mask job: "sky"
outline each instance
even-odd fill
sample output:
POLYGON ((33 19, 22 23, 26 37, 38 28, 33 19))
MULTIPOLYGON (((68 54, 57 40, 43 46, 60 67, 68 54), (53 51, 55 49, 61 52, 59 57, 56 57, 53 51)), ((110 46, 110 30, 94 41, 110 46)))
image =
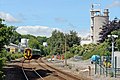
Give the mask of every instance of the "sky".
POLYGON ((21 34, 31 34, 35 36, 43 36, 50 37, 53 30, 57 29, 65 33, 67 33, 71 30, 75 31, 77 32, 79 36, 85 36, 90 33, 90 14, 91 4, 100 4, 99 8, 102 10, 106 9, 105 8, 109 9, 109 12, 110 20, 112 20, 116 17, 120 18, 120 0, 0 0, 0 18, 3 18, 8 26, 13 26, 18 27, 16 31, 20 33, 21 34))

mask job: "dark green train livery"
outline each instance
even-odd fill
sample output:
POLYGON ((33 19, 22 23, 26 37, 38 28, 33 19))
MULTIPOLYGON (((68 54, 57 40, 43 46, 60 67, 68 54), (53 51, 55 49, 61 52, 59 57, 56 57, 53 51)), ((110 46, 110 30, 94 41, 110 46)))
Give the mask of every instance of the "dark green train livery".
POLYGON ((25 48, 23 54, 24 52, 24 57, 26 60, 37 59, 41 57, 41 51, 38 49, 25 48))

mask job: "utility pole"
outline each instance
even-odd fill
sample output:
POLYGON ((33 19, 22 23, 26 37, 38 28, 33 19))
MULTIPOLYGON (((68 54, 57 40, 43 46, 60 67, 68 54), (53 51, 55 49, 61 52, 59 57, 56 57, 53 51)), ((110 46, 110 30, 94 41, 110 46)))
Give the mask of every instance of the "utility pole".
POLYGON ((66 50, 66 34, 65 36, 65 65, 67 65, 67 61, 66 50))
POLYGON ((115 39, 116 37, 117 39, 118 35, 108 35, 108 38, 109 36, 112 40, 112 49, 111 62, 112 66, 111 66, 113 74, 114 76, 115 71, 114 73, 115 69, 114 71, 114 64, 115 66, 114 61, 114 57, 115 59, 114 54, 114 47, 115 39))
POLYGON ((67 61, 66 50, 66 34, 65 36, 65 64, 67 67, 67 61))
MULTIPOLYGON (((111 58, 112 65, 112 69, 114 69, 114 39, 112 39, 112 60, 111 58)), ((113 38, 113 37, 112 36, 112 38, 113 38)))

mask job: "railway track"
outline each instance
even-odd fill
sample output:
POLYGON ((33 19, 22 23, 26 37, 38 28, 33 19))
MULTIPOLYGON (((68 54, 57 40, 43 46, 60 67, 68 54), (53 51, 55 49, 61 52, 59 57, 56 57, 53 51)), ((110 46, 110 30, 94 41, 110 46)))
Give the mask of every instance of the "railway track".
POLYGON ((30 61, 32 62, 28 63, 24 62, 26 63, 22 66, 22 70, 24 75, 26 79, 27 80, 91 80, 89 79, 85 79, 84 77, 80 76, 79 77, 70 73, 71 72, 67 72, 60 69, 56 68, 53 66, 47 63, 43 60, 41 58, 37 60, 34 59, 30 61))
MULTIPOLYGON (((50 70, 41 64, 36 60, 35 61, 36 63, 45 70, 50 71, 53 73, 51 75, 58 78, 60 80, 67 80, 63 77, 59 76, 56 72, 57 71, 51 70, 50 70)), ((43 62, 43 64, 44 64, 44 63, 43 62)))
POLYGON ((57 76, 55 77, 57 77, 61 80, 86 80, 82 78, 80 78, 78 77, 69 73, 64 72, 58 69, 47 64, 43 61, 42 61, 40 58, 38 62, 37 60, 34 62, 38 63, 38 65, 47 70, 51 70, 55 73, 52 73, 57 76))
MULTIPOLYGON (((37 79, 38 80, 44 80, 40 74, 33 68, 32 67, 30 68, 24 68, 24 65, 22 65, 22 71, 24 75, 26 80, 35 80, 36 77, 37 79)), ((32 66, 30 64, 27 65, 32 66)))

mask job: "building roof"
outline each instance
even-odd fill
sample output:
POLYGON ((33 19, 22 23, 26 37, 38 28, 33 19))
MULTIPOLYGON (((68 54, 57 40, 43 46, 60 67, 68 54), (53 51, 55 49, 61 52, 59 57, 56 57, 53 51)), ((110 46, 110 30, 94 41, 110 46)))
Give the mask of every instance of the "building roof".
POLYGON ((18 48, 18 45, 11 43, 7 46, 6 44, 5 47, 8 48, 18 48))

